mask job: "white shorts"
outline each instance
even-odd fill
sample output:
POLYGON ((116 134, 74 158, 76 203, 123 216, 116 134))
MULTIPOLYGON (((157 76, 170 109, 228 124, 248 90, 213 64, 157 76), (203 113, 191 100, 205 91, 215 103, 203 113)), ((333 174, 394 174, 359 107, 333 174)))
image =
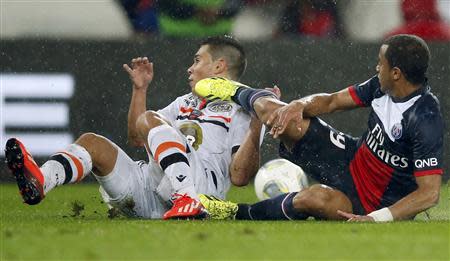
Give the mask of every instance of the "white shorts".
MULTIPOLYGON (((173 192, 172 187, 168 178, 157 163, 152 160, 148 164, 144 161, 133 161, 123 150, 116 146, 118 153, 116 163, 111 173, 103 177, 95 176, 101 186, 100 189, 103 199, 110 207, 115 207, 128 217, 132 217, 158 219, 162 218, 163 214, 170 208, 170 204, 169 200, 173 192)), ((205 170, 209 166, 197 158, 195 153, 189 153, 188 155, 191 167, 193 171, 195 186, 197 193, 212 195, 217 197, 224 198, 225 192, 223 187, 217 188, 217 178, 206 174, 205 170)), ((219 184, 224 184, 220 180, 219 184)))
POLYGON ((157 165, 153 164, 148 164, 143 161, 133 161, 124 151, 117 147, 118 153, 116 163, 111 173, 103 177, 95 176, 100 184, 100 191, 105 202, 111 207, 115 207, 128 217, 132 217, 158 219, 162 217, 165 212, 169 209, 168 205, 158 196, 157 189, 163 177, 163 173, 157 165))

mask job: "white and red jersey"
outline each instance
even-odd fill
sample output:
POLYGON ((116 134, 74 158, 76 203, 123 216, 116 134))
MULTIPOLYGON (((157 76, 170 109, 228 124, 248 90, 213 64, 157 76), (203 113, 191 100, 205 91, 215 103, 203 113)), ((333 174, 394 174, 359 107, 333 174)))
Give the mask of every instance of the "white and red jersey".
POLYGON ((204 193, 208 192, 218 197, 224 198, 231 184, 229 174, 229 170, 232 154, 237 151, 245 136, 248 129, 251 118, 240 106, 232 102, 216 101, 207 103, 191 93, 178 98, 166 107, 157 112, 163 115, 169 123, 185 136, 191 151, 190 160, 195 161, 200 161, 202 164, 196 164, 192 161, 194 173, 193 172, 195 184, 199 193, 204 193), (209 191, 203 191, 203 187, 208 187, 205 180, 205 176, 212 180, 216 189, 216 194, 209 191))
POLYGON ((397 99, 386 94, 381 91, 378 77, 375 76, 367 81, 350 87, 349 91, 354 101, 361 106, 371 107, 368 123, 368 129, 357 143, 358 148, 350 164, 350 171, 360 199, 363 206, 368 213, 377 209, 389 206, 417 189, 415 177, 430 175, 442 175, 443 134, 444 126, 437 98, 430 91, 430 87, 425 85, 407 97, 401 99, 397 99))

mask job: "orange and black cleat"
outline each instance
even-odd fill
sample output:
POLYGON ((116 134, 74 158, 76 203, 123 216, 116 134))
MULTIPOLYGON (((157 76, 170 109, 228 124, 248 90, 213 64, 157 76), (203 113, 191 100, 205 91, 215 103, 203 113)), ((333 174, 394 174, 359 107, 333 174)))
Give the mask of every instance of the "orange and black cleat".
POLYGON ((201 203, 197 200, 185 194, 183 195, 175 194, 176 199, 174 201, 172 208, 166 212, 163 216, 163 220, 172 219, 204 219, 208 217, 208 213, 201 203))
POLYGON ((21 195, 25 203, 32 205, 38 204, 44 197, 44 189, 43 191, 44 177, 39 167, 20 141, 14 138, 10 138, 6 143, 5 152, 6 162, 13 175, 14 175, 21 195))

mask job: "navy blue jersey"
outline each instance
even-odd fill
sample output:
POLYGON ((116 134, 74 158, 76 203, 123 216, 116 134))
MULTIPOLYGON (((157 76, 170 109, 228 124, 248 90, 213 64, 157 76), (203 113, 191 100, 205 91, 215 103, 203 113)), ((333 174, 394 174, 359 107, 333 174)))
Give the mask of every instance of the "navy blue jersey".
POLYGON ((350 172, 354 181, 358 195, 364 208, 368 213, 377 209, 389 206, 417 189, 415 177, 430 175, 442 175, 443 131, 443 122, 438 100, 430 91, 430 87, 425 85, 407 97, 398 100, 382 92, 377 75, 363 83, 349 87, 349 91, 353 99, 358 105, 367 107, 372 106, 368 122, 368 129, 357 143, 357 150, 350 164, 350 172))

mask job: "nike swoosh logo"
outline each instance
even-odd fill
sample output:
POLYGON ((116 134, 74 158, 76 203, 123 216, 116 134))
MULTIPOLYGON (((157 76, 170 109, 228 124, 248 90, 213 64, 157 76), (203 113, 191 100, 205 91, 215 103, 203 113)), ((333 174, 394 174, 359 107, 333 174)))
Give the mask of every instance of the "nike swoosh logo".
POLYGON ((182 175, 176 177, 176 179, 180 182, 181 182, 187 177, 185 176, 180 176, 182 175))

